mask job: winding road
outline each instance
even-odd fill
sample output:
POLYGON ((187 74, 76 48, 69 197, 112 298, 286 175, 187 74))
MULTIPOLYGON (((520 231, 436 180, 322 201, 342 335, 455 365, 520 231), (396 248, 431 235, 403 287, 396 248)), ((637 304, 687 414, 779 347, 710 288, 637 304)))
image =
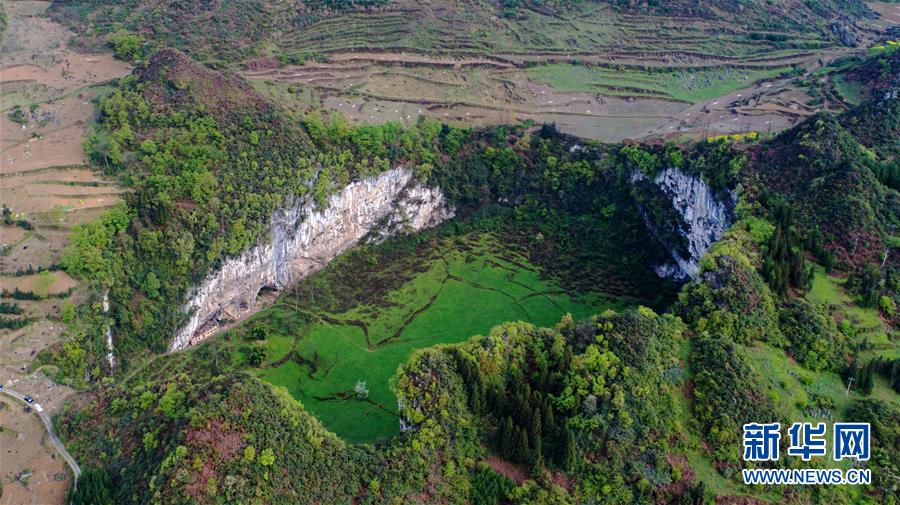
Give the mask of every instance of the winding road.
MULTIPOLYGON (((35 408, 34 411, 41 420, 49 436, 51 442, 72 470, 75 477, 74 485, 77 486, 77 481, 81 474, 81 469, 73 457, 69 454, 64 445, 54 432, 52 422, 46 411, 38 412, 35 408)), ((4 387, 0 392, 8 395, 20 401, 33 408, 33 404, 28 404, 24 398, 26 396, 19 393, 8 388, 4 387)))

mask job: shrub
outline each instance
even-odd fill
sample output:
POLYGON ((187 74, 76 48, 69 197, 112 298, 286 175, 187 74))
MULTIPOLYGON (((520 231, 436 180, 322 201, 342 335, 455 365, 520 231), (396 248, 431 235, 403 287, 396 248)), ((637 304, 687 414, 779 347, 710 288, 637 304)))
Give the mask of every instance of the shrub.
POLYGON ((879 299, 879 307, 882 312, 889 318, 894 317, 896 310, 896 304, 894 300, 889 296, 881 296, 879 299))
POLYGON ((124 30, 120 30, 110 35, 110 43, 113 47, 116 58, 131 62, 139 59, 141 55, 143 42, 142 37, 124 30))

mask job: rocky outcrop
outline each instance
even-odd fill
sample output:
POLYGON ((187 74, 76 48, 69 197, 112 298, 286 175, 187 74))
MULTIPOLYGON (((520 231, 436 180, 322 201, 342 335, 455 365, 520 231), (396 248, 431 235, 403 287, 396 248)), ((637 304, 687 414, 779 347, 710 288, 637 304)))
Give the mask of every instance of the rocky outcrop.
POLYGON ((270 222, 268 240, 263 240, 237 257, 228 259, 189 294, 184 310, 191 317, 171 342, 170 351, 182 349, 201 340, 215 331, 223 320, 236 320, 248 314, 255 306, 258 293, 264 288, 281 289, 324 267, 329 261, 363 239, 378 240, 403 230, 415 231, 438 224, 452 217, 453 211, 439 189, 426 187, 417 182, 410 171, 403 168, 395 168, 375 177, 352 183, 338 193, 331 196, 327 205, 319 207, 308 199, 303 199, 273 215, 270 222))
POLYGON ((840 41, 844 46, 851 47, 855 47, 859 44, 856 36, 853 32, 851 28, 844 24, 833 22, 829 27, 832 32, 840 41))
MULTIPOLYGON (((115 367, 116 362, 115 358, 113 339, 112 327, 111 323, 107 323, 105 331, 105 335, 107 351, 107 360, 112 371, 115 367)), ((104 291, 102 303, 103 314, 108 315, 110 310, 109 291, 107 287, 104 291)))
MULTIPOLYGON (((680 233, 687 239, 687 255, 666 244, 674 262, 658 266, 654 269, 659 276, 680 280, 696 277, 699 271, 699 260, 713 243, 718 240, 731 225, 734 199, 723 201, 717 199, 712 190, 700 177, 687 174, 675 168, 668 168, 655 177, 652 182, 670 198, 674 209, 682 216, 684 223, 680 233)), ((631 180, 644 180, 646 176, 639 172, 634 172, 631 180)))

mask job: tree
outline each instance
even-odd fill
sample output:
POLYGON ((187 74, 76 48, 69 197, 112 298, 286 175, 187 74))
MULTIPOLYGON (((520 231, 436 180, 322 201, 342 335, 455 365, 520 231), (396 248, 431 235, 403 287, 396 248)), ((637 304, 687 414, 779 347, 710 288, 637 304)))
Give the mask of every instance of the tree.
POLYGON ((78 480, 78 487, 69 492, 68 503, 72 505, 113 505, 112 486, 111 478, 105 469, 90 468, 86 468, 78 480))
POLYGON ((274 451, 270 448, 268 448, 263 450, 259 458, 259 462, 261 466, 265 468, 274 464, 275 460, 274 451))
POLYGON ((705 501, 705 483, 702 480, 695 485, 690 486, 685 489, 684 494, 682 494, 679 500, 679 505, 702 505, 705 501))
POLYGON ((486 403, 485 395, 481 386, 476 381, 472 386, 469 399, 470 407, 474 414, 479 414, 485 411, 486 403))
POLYGON ((881 275, 878 267, 874 264, 868 263, 859 280, 859 292, 861 296, 860 304, 866 307, 874 307, 879 299, 880 281, 881 275))
POLYGON ((144 292, 151 298, 155 298, 159 297, 159 290, 161 286, 160 282, 157 276, 154 272, 149 272, 145 278, 144 282, 143 287, 144 292))
POLYGON ((248 359, 249 364, 254 367, 260 367, 265 361, 267 356, 265 347, 261 345, 256 345, 251 347, 248 359))
POLYGON ((159 400, 159 408, 162 413, 170 419, 174 419, 180 416, 184 406, 183 401, 186 394, 174 383, 170 383, 167 387, 166 391, 159 400))
POLYGON ((254 325, 249 335, 252 340, 266 340, 271 332, 269 325, 261 322, 254 325))
POLYGON ((158 441, 157 441, 153 432, 147 432, 144 436, 142 440, 145 451, 149 453, 151 450, 155 449, 158 445, 158 441))
POLYGON ((61 303, 60 310, 60 317, 63 322, 70 325, 74 323, 77 315, 74 303, 70 299, 66 299, 61 303))
POLYGON ((535 409, 532 419, 530 432, 528 432, 530 444, 536 453, 539 453, 541 449, 542 439, 542 428, 541 417, 539 409, 535 409))
POLYGON ((542 416, 542 427, 544 432, 548 434, 553 434, 556 430, 556 425, 555 418, 552 407, 545 401, 541 408, 542 416))
POLYGON ((500 505, 515 485, 510 479, 484 465, 477 470, 473 479, 472 486, 472 505, 500 505))
POLYGON ((141 53, 142 40, 140 36, 128 32, 124 30, 120 30, 111 35, 110 42, 114 50, 115 56, 120 59, 131 62, 136 60, 140 57, 141 53))
POLYGON ((529 444, 528 435, 524 429, 518 426, 514 428, 515 435, 514 456, 512 459, 517 462, 522 463, 530 462, 531 458, 531 452, 529 444))
POLYGON ((561 455, 559 463, 564 470, 569 471, 574 468, 577 458, 577 450, 575 442, 575 438, 571 430, 567 426, 564 430, 564 438, 560 453, 561 455))
POLYGON ((860 390, 863 394, 868 395, 871 393, 874 386, 874 375, 876 363, 873 359, 865 366, 860 383, 860 390))
POLYGON ((514 435, 515 437, 514 426, 511 417, 507 416, 499 428, 497 437, 499 440, 499 446, 501 454, 506 458, 511 458, 515 449, 515 445, 514 435))

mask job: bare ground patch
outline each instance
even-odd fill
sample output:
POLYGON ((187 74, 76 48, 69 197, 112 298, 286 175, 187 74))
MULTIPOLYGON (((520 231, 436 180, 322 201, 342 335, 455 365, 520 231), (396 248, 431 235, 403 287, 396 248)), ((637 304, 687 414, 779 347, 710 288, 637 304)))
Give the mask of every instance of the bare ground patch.
POLYGON ((46 435, 40 420, 32 413, 26 413, 23 404, 3 395, 0 399, 0 427, 4 430, 0 434, 0 447, 3 455, 0 459, 0 478, 2 478, 2 494, 0 504, 18 505, 33 504, 63 503, 70 479, 66 465, 47 444, 44 439, 46 435))
POLYGON ((882 20, 890 24, 900 24, 900 4, 893 2, 868 2, 867 5, 873 10, 881 15, 882 20))
POLYGON ((527 480, 529 477, 526 471, 519 466, 512 463, 498 456, 492 455, 488 455, 483 460, 494 470, 512 480, 518 485, 520 485, 527 480))
POLYGON ((41 229, 26 232, 23 239, 13 244, 5 255, 0 256, 0 274, 12 274, 30 269, 46 268, 59 262, 63 250, 68 242, 68 232, 64 229, 41 229))
POLYGON ((17 289, 24 291, 37 293, 42 296, 55 295, 65 293, 74 288, 78 284, 65 271, 54 271, 40 274, 25 275, 14 277, 0 277, 0 287, 10 291, 17 289))

